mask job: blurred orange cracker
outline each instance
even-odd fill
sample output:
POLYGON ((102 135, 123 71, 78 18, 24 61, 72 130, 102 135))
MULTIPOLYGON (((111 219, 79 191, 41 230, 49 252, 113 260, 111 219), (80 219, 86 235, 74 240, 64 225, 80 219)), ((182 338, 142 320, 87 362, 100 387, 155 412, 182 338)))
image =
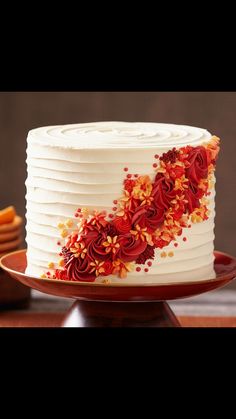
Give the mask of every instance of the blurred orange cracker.
POLYGON ((0 224, 0 234, 3 233, 11 232, 15 230, 19 229, 22 224, 22 217, 16 215, 11 223, 0 224))
POLYGON ((0 225, 8 223, 11 223, 14 219, 15 215, 16 217, 16 212, 14 206, 9 206, 1 210, 0 211, 0 225))
POLYGON ((17 239, 21 234, 21 230, 19 229, 15 229, 15 230, 8 232, 4 233, 0 232, 0 243, 2 243, 17 239))
POLYGON ((16 249, 20 245, 22 240, 20 239, 22 238, 17 238, 19 239, 9 241, 4 243, 0 243, 0 254, 6 251, 10 251, 16 249))

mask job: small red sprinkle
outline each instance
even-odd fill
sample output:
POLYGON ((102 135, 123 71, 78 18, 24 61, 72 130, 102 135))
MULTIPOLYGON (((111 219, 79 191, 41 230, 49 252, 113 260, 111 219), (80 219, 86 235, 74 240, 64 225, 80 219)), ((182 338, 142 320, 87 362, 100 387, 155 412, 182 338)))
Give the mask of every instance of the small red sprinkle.
POLYGON ((131 174, 127 174, 127 178, 131 179, 130 178, 133 176, 131 174))
POLYGON ((145 268, 144 271, 147 272, 150 270, 147 268, 145 268))
POLYGON ((188 225, 188 229, 189 228, 193 227, 190 225, 192 224, 188 225))
POLYGON ((45 273, 49 276, 51 275, 50 272, 45 273))
POLYGON ((60 246, 61 244, 60 240, 59 242, 58 240, 57 245, 60 246))
POLYGON ((117 207, 113 207, 112 210, 115 211, 117 210, 117 207))
POLYGON ((128 170, 127 166, 126 168, 125 166, 124 171, 127 172, 128 170))
POLYGON ((59 255, 60 256, 64 255, 60 252, 59 255))
POLYGON ((109 214, 109 217, 112 218, 115 216, 113 214, 109 214))
POLYGON ((174 246, 177 247, 178 247, 178 243, 174 243, 174 246))
POLYGON ((157 163, 154 163, 153 166, 155 169, 157 167, 157 163))
POLYGON ((80 215, 77 213, 75 213, 74 216, 77 217, 80 215))
POLYGON ((183 241, 187 241, 187 238, 185 237, 183 237, 183 241))
POLYGON ((140 272, 141 270, 140 266, 139 268, 138 266, 136 269, 137 272, 140 272))
POLYGON ((81 212, 81 208, 79 208, 78 207, 77 212, 81 212))
POLYGON ((115 200, 112 202, 116 205, 118 202, 119 201, 115 200))
POLYGON ((81 214, 80 212, 79 217, 82 218, 83 216, 82 212, 81 214))
POLYGON ((159 157, 159 155, 157 154, 154 156, 157 160, 159 157))
POLYGON ((147 264, 150 268, 152 266, 152 262, 150 261, 148 261, 147 264))
POLYGON ((136 178, 140 175, 137 174, 135 174, 134 177, 136 178))

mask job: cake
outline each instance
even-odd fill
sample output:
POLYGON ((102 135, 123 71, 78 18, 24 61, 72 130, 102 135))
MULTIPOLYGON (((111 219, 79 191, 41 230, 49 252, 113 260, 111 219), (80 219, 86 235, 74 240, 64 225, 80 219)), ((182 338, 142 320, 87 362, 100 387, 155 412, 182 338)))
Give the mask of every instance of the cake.
POLYGON ((180 282, 201 280, 215 277, 214 264, 215 166, 219 150, 219 138, 200 128, 180 125, 155 123, 97 122, 61 126, 41 127, 29 131, 27 141, 26 220, 27 264, 26 273, 37 277, 61 280, 109 283, 134 284, 180 282))

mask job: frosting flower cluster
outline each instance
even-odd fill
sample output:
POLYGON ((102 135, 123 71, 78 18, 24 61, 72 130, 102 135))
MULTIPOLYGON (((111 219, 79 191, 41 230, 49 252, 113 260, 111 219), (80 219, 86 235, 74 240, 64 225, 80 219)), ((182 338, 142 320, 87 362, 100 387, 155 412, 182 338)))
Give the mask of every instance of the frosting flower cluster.
POLYGON ((155 155, 156 163, 153 164, 153 179, 146 175, 136 175, 127 174, 123 184, 123 195, 118 199, 114 201, 113 213, 93 211, 80 207, 75 214, 78 219, 77 227, 73 233, 67 236, 60 254, 61 258, 58 269, 54 270, 54 278, 76 281, 94 282, 100 276, 117 275, 121 278, 125 278, 129 272, 136 268, 137 272, 141 270, 137 265, 143 265, 147 260, 150 267, 154 258, 156 248, 162 249, 182 234, 183 228, 190 226, 190 222, 201 222, 208 219, 209 214, 207 197, 211 188, 212 178, 219 149, 219 139, 214 136, 209 143, 196 147, 188 146, 178 149, 174 148, 161 156, 155 155))

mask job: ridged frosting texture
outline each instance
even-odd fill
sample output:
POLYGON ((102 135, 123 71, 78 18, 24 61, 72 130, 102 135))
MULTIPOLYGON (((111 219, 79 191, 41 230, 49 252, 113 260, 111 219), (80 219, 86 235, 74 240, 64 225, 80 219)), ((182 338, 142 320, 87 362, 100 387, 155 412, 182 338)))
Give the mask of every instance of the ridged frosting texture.
MULTIPOLYGON (((30 131, 27 140, 27 156, 26 205, 27 209, 26 216, 27 222, 26 226, 27 258, 27 273, 38 277, 47 267, 49 261, 57 263, 59 258, 58 254, 64 241, 61 237, 57 225, 69 218, 73 218, 75 211, 78 207, 86 207, 90 209, 105 210, 109 212, 114 205, 113 201, 121 196, 123 187, 124 173, 124 167, 128 167, 131 173, 154 177, 152 165, 154 153, 161 155, 174 147, 179 148, 186 145, 197 146, 210 141, 211 133, 204 129, 180 125, 148 123, 104 122, 38 128, 30 131)), ((191 229, 186 229, 181 237, 177 238, 178 248, 172 242, 164 250, 168 252, 173 250, 175 257, 161 258, 162 249, 155 249, 155 259, 147 273, 130 272, 126 279, 122 279, 122 283, 127 282, 137 283, 187 281, 210 278, 215 276, 213 268, 214 213, 215 192, 213 187, 209 200, 210 215, 208 220, 197 224, 193 224, 191 229), (188 240, 183 242, 183 235, 188 240)), ((120 278, 113 275, 109 278, 114 282, 121 282, 120 278)))

